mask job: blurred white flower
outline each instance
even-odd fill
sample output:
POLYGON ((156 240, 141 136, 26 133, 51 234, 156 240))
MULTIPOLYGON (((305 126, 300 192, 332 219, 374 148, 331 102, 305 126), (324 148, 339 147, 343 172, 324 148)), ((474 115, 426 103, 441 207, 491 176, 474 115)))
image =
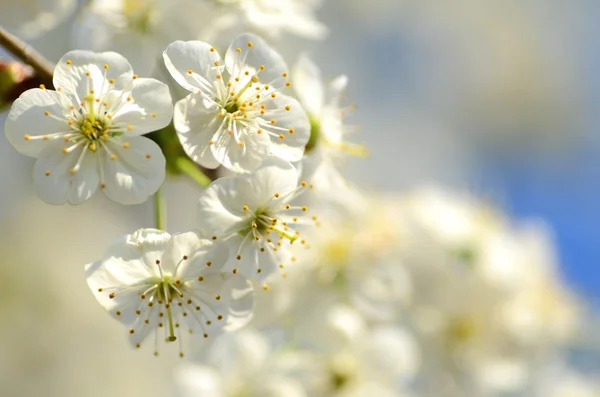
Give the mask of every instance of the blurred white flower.
POLYGON ((242 25, 267 35, 278 36, 284 31, 303 37, 313 39, 321 39, 325 37, 328 31, 327 27, 315 19, 314 12, 316 8, 320 7, 322 0, 212 0, 221 5, 225 15, 220 24, 215 25, 216 29, 222 28, 221 24, 232 26, 242 25), (230 9, 235 6, 235 10, 230 9))
POLYGON ((0 0, 0 25, 10 30, 23 39, 33 39, 52 29, 68 17, 74 10, 77 3, 76 0, 0 0))
POLYGON ((84 7, 74 29, 74 44, 76 48, 98 51, 112 50, 125 55, 139 74, 145 77, 149 76, 157 59, 166 46, 173 41, 179 39, 195 39, 203 27, 211 21, 210 7, 206 7, 201 1, 193 0, 93 0, 88 6, 84 7))
POLYGON ((316 216, 308 217, 308 207, 292 205, 289 203, 311 185, 303 181, 298 186, 298 176, 295 168, 288 163, 273 158, 252 174, 227 177, 217 179, 202 192, 199 201, 199 230, 207 237, 226 241, 232 249, 236 250, 236 258, 240 263, 231 270, 235 273, 240 272, 250 278, 256 278, 262 282, 278 270, 284 274, 284 266, 295 260, 290 245, 297 240, 304 246, 308 244, 292 226, 316 222, 316 216))
POLYGON ((206 168, 214 168, 221 164, 232 170, 240 172, 255 170, 270 153, 287 161, 297 161, 301 159, 310 133, 310 125, 305 112, 294 98, 281 94, 280 90, 289 84, 287 67, 282 58, 261 39, 255 35, 245 34, 236 38, 227 51, 224 62, 215 49, 206 43, 197 41, 187 42, 178 41, 171 44, 164 53, 165 65, 175 80, 192 94, 176 103, 174 118, 175 128, 185 151, 195 161, 206 168))
POLYGON ((410 333, 400 327, 382 326, 369 329, 361 318, 352 308, 337 305, 329 308, 325 319, 313 323, 312 333, 298 336, 305 345, 313 347, 311 368, 314 373, 311 377, 305 375, 305 384, 311 396, 328 396, 343 397, 369 395, 362 392, 380 389, 381 395, 400 396, 402 391, 417 374, 421 360, 420 349, 410 333), (319 323, 319 327, 313 325, 319 323))
POLYGON ((122 204, 135 204, 143 202, 159 188, 165 178, 165 159, 158 145, 141 135, 161 128, 168 124, 172 116, 172 105, 168 87, 157 80, 138 78, 125 58, 115 53, 98 53, 76 50, 64 55, 56 66, 53 81, 57 91, 49 91, 44 88, 27 90, 12 105, 5 127, 7 139, 17 151, 27 156, 37 158, 33 173, 36 190, 43 200, 51 204, 78 204, 90 198, 100 186, 107 197, 122 204))
POLYGON ((204 351, 200 360, 203 365, 191 364, 183 365, 175 371, 175 381, 182 397, 208 396, 213 397, 308 397, 298 379, 294 379, 293 373, 286 371, 286 356, 272 351, 268 341, 265 337, 253 330, 245 330, 235 333, 222 334, 204 351))
POLYGON ((120 237, 108 250, 104 259, 85 266, 88 285, 101 305, 118 320, 128 327, 131 343, 139 349, 151 331, 155 331, 154 354, 158 355, 159 328, 165 328, 165 340, 169 342, 180 341, 180 353, 182 357, 181 333, 199 334, 205 337, 219 333, 224 329, 231 330, 244 325, 251 318, 253 303, 253 285, 242 276, 223 272, 223 266, 227 259, 227 251, 223 246, 214 244, 209 240, 202 240, 193 232, 170 235, 165 232, 153 229, 140 229, 132 234, 120 237))
POLYGON ((349 79, 343 75, 337 77, 325 85, 323 82, 319 68, 310 58, 305 55, 300 57, 294 69, 294 88, 302 105, 308 114, 311 124, 311 138, 307 145, 307 153, 314 149, 329 157, 338 157, 342 153, 363 156, 367 153, 363 146, 344 141, 344 137, 350 129, 342 123, 345 109, 340 107, 340 99, 349 79))

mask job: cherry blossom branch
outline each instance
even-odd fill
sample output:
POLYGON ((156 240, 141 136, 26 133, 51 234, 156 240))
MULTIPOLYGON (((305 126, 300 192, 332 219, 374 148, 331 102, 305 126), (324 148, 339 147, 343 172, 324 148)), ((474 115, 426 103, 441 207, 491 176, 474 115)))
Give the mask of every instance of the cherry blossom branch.
POLYGON ((52 87, 53 71, 53 65, 43 56, 29 45, 15 36, 11 34, 0 26, 0 45, 20 60, 29 65, 34 69, 40 81, 48 87, 52 87))
POLYGON ((156 228, 160 230, 165 230, 166 224, 166 217, 165 204, 163 194, 160 188, 154 195, 154 202, 155 224, 156 228))
POLYGON ((178 157, 176 160, 176 165, 179 170, 183 173, 187 175, 192 179, 202 186, 207 187, 213 180, 198 168, 197 164, 192 161, 186 157, 178 157))

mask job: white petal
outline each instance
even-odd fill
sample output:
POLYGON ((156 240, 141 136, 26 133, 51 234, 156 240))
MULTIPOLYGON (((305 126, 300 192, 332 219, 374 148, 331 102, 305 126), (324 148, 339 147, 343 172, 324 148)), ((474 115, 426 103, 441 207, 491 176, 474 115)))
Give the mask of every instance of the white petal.
POLYGON ((229 169, 236 172, 248 172, 257 168, 269 154, 270 143, 268 135, 264 133, 259 134, 255 131, 250 131, 236 123, 234 128, 244 128, 244 131, 240 133, 241 136, 239 142, 235 139, 235 135, 230 135, 227 131, 221 130, 216 134, 212 138, 215 143, 210 146, 214 158, 224 166, 229 169), (243 146, 239 146, 241 141, 243 146))
POLYGON ((322 83, 320 70, 314 62, 306 55, 302 55, 296 64, 293 74, 294 84, 293 86, 298 96, 300 101, 308 113, 315 116, 320 114, 323 106, 324 92, 324 88, 322 83))
POLYGON ((129 235, 124 235, 119 237, 113 241, 105 253, 104 257, 113 257, 118 258, 123 261, 140 261, 141 265, 147 269, 144 271, 155 275, 160 275, 155 263, 155 259, 160 259, 170 243, 171 237, 169 233, 156 229, 146 228, 137 230, 129 235))
POLYGON ((222 67, 217 66, 223 63, 221 58, 216 50, 211 51, 212 47, 208 44, 200 41, 175 41, 169 45, 163 54, 165 64, 174 79, 184 88, 192 92, 196 92, 199 90, 208 91, 208 88, 213 86, 217 80, 216 75, 221 73, 222 67))
POLYGON ((215 132, 219 127, 222 121, 217 115, 217 109, 205 108, 204 103, 199 96, 192 94, 176 103, 174 111, 174 126, 177 132, 181 145, 188 156, 195 162, 207 168, 214 168, 218 167, 219 163, 214 157, 210 148, 209 142, 215 132))
POLYGON ((155 79, 139 78, 133 81, 133 88, 131 92, 132 102, 125 105, 114 115, 112 119, 114 123, 121 123, 125 126, 131 125, 134 129, 129 134, 142 135, 162 128, 169 124, 172 118, 173 108, 170 92, 167 85, 155 79))
POLYGON ((225 293, 222 298, 228 309, 228 314, 226 324, 224 329, 228 331, 233 331, 239 329, 247 324, 252 319, 254 304, 254 291, 252 283, 240 275, 228 275, 225 285, 225 293))
POLYGON ((237 189, 241 197, 243 197, 249 207, 254 210, 265 206, 267 202, 272 203, 270 206, 278 208, 282 203, 274 199, 274 196, 277 192, 282 197, 293 190, 298 186, 298 175, 297 171, 290 163, 274 157, 269 157, 264 161, 262 166, 258 169, 247 179, 249 183, 237 183, 237 189))
POLYGON ((111 153, 107 152, 103 162, 103 178, 102 182, 105 186, 103 190, 107 197, 122 204, 138 204, 143 202, 151 195, 155 193, 162 184, 165 178, 165 167, 166 161, 159 146, 151 140, 144 137, 131 137, 126 140, 130 144, 128 148, 113 142, 108 142, 107 146, 111 153), (111 154, 116 156, 116 160, 111 160, 111 154))
POLYGON ((37 157, 47 144, 48 142, 41 139, 25 139, 26 134, 32 137, 65 132, 71 132, 71 129, 67 122, 58 120, 50 116, 44 115, 47 110, 50 114, 63 119, 65 110, 69 108, 70 102, 66 96, 58 92, 41 89, 32 89, 24 92, 12 105, 5 124, 5 133, 8 140, 11 144, 19 153, 32 157, 37 157))
POLYGON ((182 280, 195 280, 198 276, 213 273, 220 273, 223 266, 227 260, 228 256, 228 250, 222 243, 214 243, 210 240, 204 239, 200 239, 198 234, 194 232, 187 232, 173 235, 172 242, 164 256, 170 262, 176 265, 177 271, 176 276, 182 280), (184 255, 187 259, 183 260, 184 255))
POLYGON ((80 204, 90 198, 97 189, 100 182, 98 160, 93 152, 87 151, 79 169, 74 175, 69 171, 74 168, 83 149, 76 150, 68 155, 61 152, 65 142, 55 141, 49 143, 45 149, 41 152, 34 166, 33 174, 36 190, 41 199, 49 204, 63 204, 67 202, 71 204, 80 204))
POLYGON ((56 89, 60 88, 66 93, 73 96, 75 103, 79 103, 89 91, 90 89, 94 89, 97 95, 102 95, 108 90, 109 86, 108 80, 114 77, 115 83, 111 87, 118 90, 125 90, 129 89, 133 80, 133 71, 128 61, 120 54, 113 52, 96 53, 91 51, 73 50, 64 55, 57 64, 54 71, 54 77, 53 82, 56 89), (86 76, 86 72, 89 72, 90 76, 86 76), (105 65, 108 65, 108 69, 105 69, 105 65))
POLYGON ((238 36, 229 47, 225 56, 225 62, 227 69, 233 77, 241 75, 247 70, 254 74, 263 65, 265 70, 260 71, 258 76, 261 83, 270 85, 277 89, 283 88, 288 80, 287 75, 289 71, 285 62, 281 56, 274 50, 261 38, 253 34, 246 33, 238 36), (252 43, 250 47, 248 43, 252 43), (237 51, 238 47, 241 51, 237 51))
POLYGON ((219 236, 226 236, 241 229, 246 226, 247 221, 243 220, 249 216, 243 209, 244 197, 240 197, 240 192, 238 188, 239 179, 235 177, 224 177, 218 179, 209 185, 201 194, 199 199, 198 224, 199 228, 205 237, 219 236))
POLYGON ((272 132, 271 139, 271 154, 288 161, 297 161, 301 160, 304 153, 304 147, 308 142, 310 135, 310 123, 306 113, 298 101, 291 97, 281 94, 267 103, 267 111, 264 117, 266 122, 261 125, 264 130, 272 132), (269 120, 276 120, 275 124, 271 125, 269 120), (289 111, 285 110, 288 105, 289 111), (279 137, 283 135, 283 139, 279 137))

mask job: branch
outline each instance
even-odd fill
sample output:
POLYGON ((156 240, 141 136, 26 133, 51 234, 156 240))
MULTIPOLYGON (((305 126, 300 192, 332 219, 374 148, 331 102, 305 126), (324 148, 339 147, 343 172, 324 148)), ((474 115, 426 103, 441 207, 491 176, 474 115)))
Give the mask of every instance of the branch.
POLYGON ((26 43, 8 32, 0 26, 0 46, 3 47, 20 60, 29 65, 34 69, 39 80, 49 88, 52 87, 53 71, 54 67, 47 59, 26 43))

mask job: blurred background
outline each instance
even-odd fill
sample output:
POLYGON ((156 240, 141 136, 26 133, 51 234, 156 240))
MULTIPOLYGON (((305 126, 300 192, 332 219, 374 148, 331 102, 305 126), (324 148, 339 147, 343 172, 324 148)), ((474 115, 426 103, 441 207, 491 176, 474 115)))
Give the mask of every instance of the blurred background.
MULTIPOLYGON (((313 41, 288 35, 274 44, 292 66, 300 53, 309 53, 329 79, 344 73, 349 77, 346 103, 357 105, 345 122, 359 128, 353 139, 365 144, 370 152, 369 158, 349 160, 343 174, 361 189, 399 193, 421 185, 433 183, 469 192, 493 202, 516 220, 538 218, 551 226, 565 282, 576 290, 593 313, 600 302, 600 176, 600 85, 599 2, 592 0, 445 0, 325 0, 315 16, 330 30, 325 39, 313 41)), ((125 208, 98 196, 78 207, 52 207, 36 198, 30 173, 34 160, 18 155, 0 134, 0 217, 3 287, 0 291, 0 309, 3 324, 0 331, 0 390, 8 390, 7 396, 47 396, 164 395, 169 392, 170 367, 164 363, 176 362, 175 354, 166 354, 160 362, 130 350, 121 328, 95 302, 84 281, 83 265, 101 257, 109 242, 117 235, 153 225, 151 203, 125 208)), ((187 180, 168 181, 169 228, 171 232, 193 228, 196 191, 187 180)), ((73 27, 84 4, 77 4, 75 12, 42 36, 29 40, 31 46, 54 62, 73 47, 73 27)), ((7 8, 0 8, 0 26, 12 18, 7 8)), ((7 112, 0 115, 0 130, 7 112)), ((0 50, 0 58, 10 58, 0 50)))

